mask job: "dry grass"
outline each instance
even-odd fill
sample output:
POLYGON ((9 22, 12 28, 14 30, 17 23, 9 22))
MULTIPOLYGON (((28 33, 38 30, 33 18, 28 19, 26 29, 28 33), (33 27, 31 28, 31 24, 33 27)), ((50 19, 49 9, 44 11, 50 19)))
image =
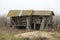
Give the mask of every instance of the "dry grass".
MULTIPOLYGON (((30 32, 26 30, 12 29, 13 28, 5 27, 5 26, 3 26, 0 28, 0 40, 60 40, 60 36, 59 37, 60 33, 57 32, 44 32, 44 31, 41 31, 41 33, 38 33, 39 31, 37 33, 35 31, 30 32), (18 35, 19 36, 21 34, 21 35, 24 35, 26 36, 32 33, 32 36, 35 36, 33 38, 30 39, 30 38, 25 38, 23 37, 23 38, 16 37, 15 39, 14 35, 18 35), (42 35, 42 36, 46 36, 46 37, 39 37, 39 35, 41 36, 42 35), (48 39, 47 37, 52 37, 48 39), (36 36, 38 36, 37 39, 36 36), (3 34, 1 35, 1 34, 3 34), (37 35, 37 34, 39 34, 37 35), (2 36, 4 36, 2 37, 2 36), (36 33, 36 34, 35 33, 36 33), (34 34, 34 35, 33 35, 34 34)), ((20 37, 21 37, 21 36, 20 37)))

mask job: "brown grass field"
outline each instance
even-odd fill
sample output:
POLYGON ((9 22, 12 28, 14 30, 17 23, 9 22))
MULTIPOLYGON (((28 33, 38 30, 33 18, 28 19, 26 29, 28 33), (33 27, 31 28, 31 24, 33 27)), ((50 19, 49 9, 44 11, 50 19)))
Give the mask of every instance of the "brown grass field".
POLYGON ((0 26, 0 40, 60 40, 60 33, 56 31, 52 32, 52 31, 49 32, 45 31, 33 30, 35 31, 31 30, 27 31, 27 30, 13 29, 12 28, 5 26, 0 26))

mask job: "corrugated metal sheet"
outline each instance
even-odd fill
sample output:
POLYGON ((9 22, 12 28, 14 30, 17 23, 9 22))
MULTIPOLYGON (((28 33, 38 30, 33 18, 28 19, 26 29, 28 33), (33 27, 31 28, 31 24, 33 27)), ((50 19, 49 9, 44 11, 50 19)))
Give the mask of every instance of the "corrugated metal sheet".
POLYGON ((10 10, 7 16, 11 17, 15 16, 19 16, 19 14, 21 10, 10 10))
POLYGON ((52 11, 41 11, 38 10, 34 11, 35 12, 31 15, 46 15, 44 16, 54 15, 52 11))
POLYGON ((22 16, 28 16, 32 15, 33 10, 23 10, 21 17, 22 16))

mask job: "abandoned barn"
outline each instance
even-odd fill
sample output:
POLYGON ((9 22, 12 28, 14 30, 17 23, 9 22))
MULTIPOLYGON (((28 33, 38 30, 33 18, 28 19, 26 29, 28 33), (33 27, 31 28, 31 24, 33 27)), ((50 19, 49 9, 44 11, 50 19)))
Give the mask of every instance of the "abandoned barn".
POLYGON ((15 28, 16 27, 21 29, 34 30, 42 30, 47 27, 53 27, 53 18, 54 14, 53 11, 46 11, 34 10, 10 10, 7 16, 10 17, 10 25, 15 28))

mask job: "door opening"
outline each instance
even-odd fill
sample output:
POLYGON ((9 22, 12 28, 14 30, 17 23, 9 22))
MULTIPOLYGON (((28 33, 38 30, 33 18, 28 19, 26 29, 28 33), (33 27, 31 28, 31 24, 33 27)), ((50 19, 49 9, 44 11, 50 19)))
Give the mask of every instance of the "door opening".
POLYGON ((15 26, 15 28, 20 29, 26 29, 26 26, 15 26))
POLYGON ((31 27, 31 29, 34 30, 34 24, 32 22, 31 27))
POLYGON ((36 30, 40 30, 40 24, 36 24, 36 30))

